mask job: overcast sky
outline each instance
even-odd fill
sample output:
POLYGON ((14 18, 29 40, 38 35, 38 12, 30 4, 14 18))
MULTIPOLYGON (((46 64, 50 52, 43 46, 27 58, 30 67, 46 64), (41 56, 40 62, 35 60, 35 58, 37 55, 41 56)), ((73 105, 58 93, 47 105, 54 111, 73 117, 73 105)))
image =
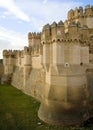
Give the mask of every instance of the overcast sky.
POLYGON ((67 19, 67 14, 68 10, 73 9, 76 7, 82 6, 84 7, 89 4, 92 5, 93 5, 93 0, 0 0, 0 58, 2 58, 2 50, 5 49, 23 49, 23 47, 28 45, 27 36, 28 32, 40 32, 45 24, 50 23, 50 24, 54 21, 58 22, 59 21, 61 20, 64 21, 67 19))

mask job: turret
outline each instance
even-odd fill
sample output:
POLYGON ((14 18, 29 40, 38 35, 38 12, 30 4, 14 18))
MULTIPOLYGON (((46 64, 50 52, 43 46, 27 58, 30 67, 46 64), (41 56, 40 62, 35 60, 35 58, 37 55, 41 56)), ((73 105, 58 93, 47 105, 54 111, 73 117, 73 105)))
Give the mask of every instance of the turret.
POLYGON ((74 11, 71 9, 68 13, 68 20, 72 21, 70 20, 72 20, 74 15, 74 11))
POLYGON ((32 47, 34 47, 38 45, 39 43, 40 45, 41 39, 41 33, 30 33, 29 31, 28 36, 28 41, 29 45, 27 46, 32 47))
POLYGON ((17 59, 17 64, 19 68, 21 65, 21 52, 20 49, 17 53, 18 58, 17 59))
POLYGON ((14 61, 14 55, 12 51, 13 50, 6 51, 8 50, 4 50, 3 53, 3 60, 4 70, 4 74, 7 75, 12 74, 13 73, 14 61))
POLYGON ((69 23, 66 19, 65 23, 64 21, 65 33, 68 33, 68 29, 69 23))
POLYGON ((47 24, 43 27, 41 39, 42 42, 49 41, 51 38, 51 28, 49 24, 47 24))
POLYGON ((88 40, 89 33, 88 26, 87 25, 83 25, 83 27, 81 27, 80 32, 81 40, 83 41, 88 40))
POLYGON ((80 5, 79 10, 79 17, 81 17, 85 14, 83 14, 83 9, 80 5))
POLYGON ((71 23, 70 23, 68 28, 69 38, 72 39, 79 39, 79 31, 80 25, 77 23, 73 22, 71 23))
POLYGON ((77 8, 74 10, 71 9, 68 13, 68 23, 75 22, 75 23, 80 22, 82 26, 85 25, 86 25, 90 28, 93 28, 93 23, 91 19, 92 19, 93 15, 93 7, 89 5, 88 4, 85 8, 85 9, 84 11, 82 7, 79 7, 79 9, 77 8))
POLYGON ((58 21, 57 28, 57 37, 56 35, 57 39, 64 39, 65 37, 65 29, 64 24, 61 20, 59 23, 58 21))
POLYGON ((87 5, 85 8, 85 16, 90 17, 88 16, 93 16, 93 12, 90 6, 91 5, 87 5))
POLYGON ((55 22, 54 21, 51 25, 51 29, 52 41, 56 39, 57 33, 57 23, 55 22))
POLYGON ((31 54, 31 49, 27 47, 24 47, 24 86, 25 88, 25 84, 29 75, 31 71, 31 63, 32 65, 31 60, 32 60, 31 57, 32 59, 31 54))
POLYGON ((77 19, 78 19, 79 13, 79 11, 77 7, 74 12, 74 18, 77 19))
POLYGON ((93 19, 93 8, 91 7, 89 6, 91 5, 87 5, 85 9, 85 15, 84 13, 85 19, 85 25, 87 25, 89 29, 92 29, 93 27, 93 21, 92 23, 93 19))

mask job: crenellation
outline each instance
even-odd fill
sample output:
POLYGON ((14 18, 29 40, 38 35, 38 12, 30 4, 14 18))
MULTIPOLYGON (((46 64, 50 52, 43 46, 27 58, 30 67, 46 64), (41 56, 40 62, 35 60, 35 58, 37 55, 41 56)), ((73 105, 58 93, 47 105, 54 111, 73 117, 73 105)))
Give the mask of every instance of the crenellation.
POLYGON ((28 44, 29 42, 28 46, 31 47, 33 47, 37 45, 37 43, 40 43, 41 37, 41 33, 34 33, 36 32, 33 33, 29 32, 28 35, 28 44))
POLYGON ((87 5, 85 8, 85 16, 93 16, 93 11, 91 7, 89 6, 91 5, 87 5))
POLYGON ((77 19, 78 19, 79 15, 79 9, 77 7, 74 12, 74 18, 77 19))
POLYGON ((83 7, 80 6, 78 12, 79 10, 79 17, 83 17, 84 15, 83 11, 83 7))
POLYGON ((25 46, 24 49, 23 53, 25 54, 23 55, 31 55, 31 48, 25 46))
POLYGON ((71 9, 68 13, 68 20, 72 20, 74 15, 74 10, 71 9))
POLYGON ((60 20, 57 25, 58 26, 64 26, 64 22, 61 20, 60 20))
POLYGON ((77 23, 79 21, 81 24, 82 25, 86 24, 86 26, 87 24, 90 29, 93 25, 93 22, 90 23, 90 18, 92 18, 93 14, 93 10, 92 6, 88 5, 85 7, 85 11, 82 7, 79 7, 79 9, 77 8, 74 10, 71 9, 68 13, 68 21, 69 23, 74 21, 75 22, 77 23))

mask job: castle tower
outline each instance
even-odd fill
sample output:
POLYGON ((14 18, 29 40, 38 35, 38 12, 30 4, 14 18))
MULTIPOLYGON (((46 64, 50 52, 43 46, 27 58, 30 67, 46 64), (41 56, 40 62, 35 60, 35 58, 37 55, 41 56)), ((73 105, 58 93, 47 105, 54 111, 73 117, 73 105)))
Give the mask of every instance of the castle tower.
POLYGON ((31 60, 31 49, 27 47, 24 47, 24 88, 26 83, 26 82, 30 74, 31 70, 31 63, 32 65, 31 60))
POLYGON ((73 19, 74 17, 76 24, 78 21, 79 15, 79 11, 77 7, 74 11, 74 16, 73 19))
POLYGON ((69 38, 72 39, 79 39, 79 33, 80 25, 78 23, 72 22, 71 22, 68 27, 69 38))
POLYGON ((73 10, 71 9, 68 13, 68 23, 75 22, 75 23, 80 22, 82 27, 84 25, 85 25, 89 26, 87 27, 91 29, 92 27, 93 29, 93 21, 92 23, 93 19, 93 7, 90 7, 90 5, 88 5, 84 8, 86 9, 84 11, 82 7, 79 7, 79 9, 75 8, 77 9, 73 10))
POLYGON ((14 66, 18 66, 18 50, 14 50, 13 52, 14 58, 14 66))
POLYGON ((75 11, 71 9, 68 13, 68 21, 72 22, 73 20, 74 12, 75 11))
MULTIPOLYGON (((58 22, 58 23, 55 30, 56 30, 56 33, 55 40, 54 40, 52 35, 52 40, 53 42, 52 46, 53 50, 53 56, 52 54, 53 60, 53 66, 57 67, 58 65, 62 65, 64 62, 64 50, 63 52, 64 47, 63 40, 65 37, 65 32, 64 23, 62 21, 58 22)), ((53 30, 52 29, 54 28, 52 27, 51 31, 52 31, 52 34, 53 35, 53 30)))
POLYGON ((58 23, 54 22, 51 24, 51 29, 52 41, 55 40, 56 40, 57 34, 57 24, 58 23))
POLYGON ((3 61, 4 69, 4 73, 5 75, 9 75, 13 73, 14 61, 14 56, 12 51, 10 49, 9 51, 5 50, 3 52, 3 57, 4 57, 3 61))
POLYGON ((79 16, 78 21, 80 22, 81 26, 86 25, 86 23, 85 18, 86 20, 85 15, 85 10, 82 9, 84 8, 80 6, 78 12, 79 12, 79 16))
POLYGON ((68 33, 68 28, 69 24, 67 20, 64 22, 65 31, 64 29, 65 33, 68 33))
MULTIPOLYGON (((45 82, 44 93, 42 94, 42 98, 40 107, 38 113, 39 118, 44 121, 51 124, 73 125, 79 123, 83 120, 84 121, 83 115, 87 112, 87 106, 86 108, 87 103, 88 93, 87 82, 85 70, 85 66, 90 63, 89 62, 89 52, 88 47, 85 48, 81 47, 79 40, 79 34, 80 28, 76 25, 78 24, 71 24, 69 25, 68 34, 68 39, 66 38, 63 29, 64 31, 64 26, 61 24, 57 24, 54 22, 51 26, 51 28, 48 24, 47 28, 43 28, 46 29, 42 31, 46 32, 42 41, 43 47, 43 64, 45 72, 46 77, 45 82), (86 59, 86 63, 84 59, 85 51, 86 51, 86 59), (84 66, 81 65, 81 61, 83 65, 84 63, 84 66), (86 102, 86 104, 83 103, 86 102), (46 34, 47 31, 47 36, 46 34), (49 35, 50 32, 50 37, 49 35)), ((87 119, 88 115, 86 115, 87 119)))
POLYGON ((28 47, 32 47, 32 48, 40 44, 41 40, 41 34, 39 33, 30 33, 29 31, 28 36, 28 47))
POLYGON ((88 40, 89 34, 88 26, 87 25, 83 25, 80 30, 80 38, 83 42, 84 41, 88 40))
POLYGON ((89 29, 93 28, 93 11, 92 7, 89 6, 91 5, 87 5, 85 9, 85 21, 86 23, 84 24, 88 26, 88 28, 91 28, 89 29))
POLYGON ((92 16, 93 15, 93 11, 91 7, 89 6, 91 5, 87 5, 85 8, 85 16, 92 16))
POLYGON ((49 70, 50 60, 50 47, 51 33, 51 29, 49 24, 48 24, 44 26, 43 29, 41 37, 41 42, 43 46, 43 63, 44 67, 46 70, 47 72, 49 70))
POLYGON ((80 5, 79 10, 79 17, 83 17, 84 16, 83 11, 83 9, 80 5))

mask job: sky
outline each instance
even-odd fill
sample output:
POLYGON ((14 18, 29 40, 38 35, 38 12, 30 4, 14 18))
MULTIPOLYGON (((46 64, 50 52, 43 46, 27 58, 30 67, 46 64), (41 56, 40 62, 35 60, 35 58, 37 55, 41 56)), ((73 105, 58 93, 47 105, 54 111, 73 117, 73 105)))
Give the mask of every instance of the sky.
POLYGON ((0 58, 2 58, 2 52, 4 49, 8 49, 16 50, 16 49, 20 50, 24 48, 24 46, 28 46, 27 36, 28 32, 38 32, 42 31, 43 26, 48 23, 51 24, 55 21, 58 22, 61 20, 64 22, 67 18, 67 12, 71 9, 75 9, 75 8, 80 6, 84 7, 87 5, 93 5, 93 0, 0 0, 0 58))

